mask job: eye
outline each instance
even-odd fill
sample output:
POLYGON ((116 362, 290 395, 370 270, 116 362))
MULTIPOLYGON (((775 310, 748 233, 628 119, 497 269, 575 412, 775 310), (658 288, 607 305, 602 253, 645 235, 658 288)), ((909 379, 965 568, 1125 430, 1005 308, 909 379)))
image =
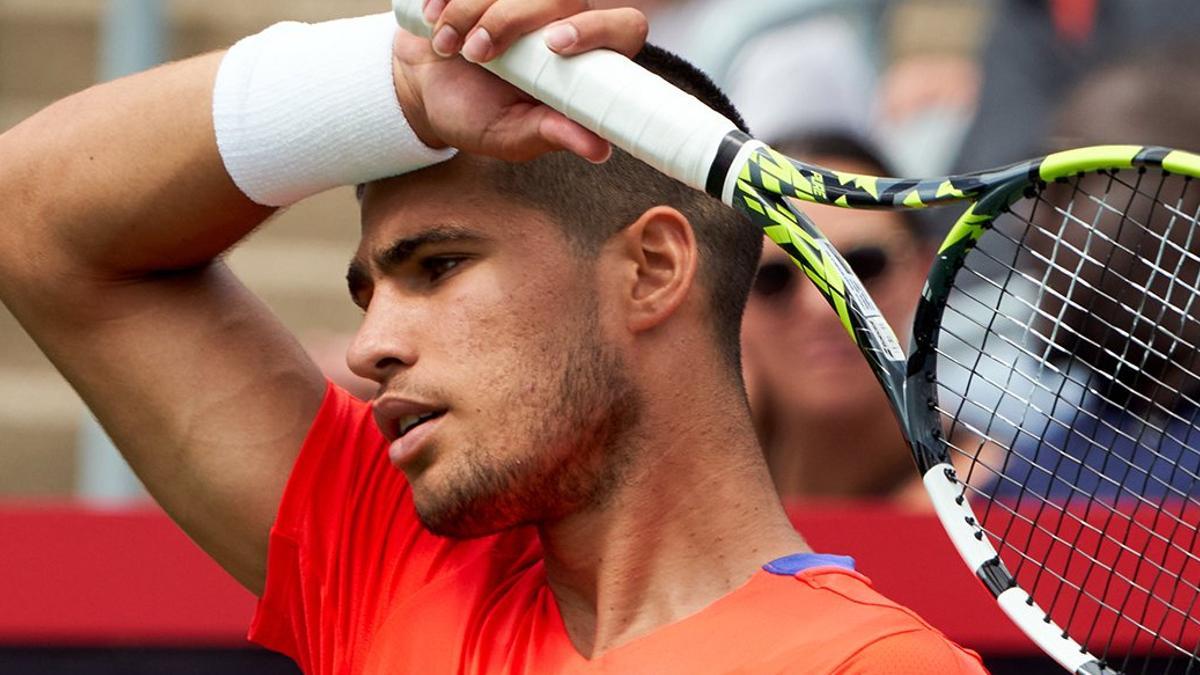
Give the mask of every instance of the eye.
POLYGON ((457 268, 465 259, 463 256, 431 256, 421 260, 420 266, 430 282, 436 282, 457 268))
POLYGON ((794 265, 788 262, 773 262, 762 265, 758 270, 752 288, 753 294, 765 298, 770 298, 782 294, 790 289, 794 282, 797 270, 794 265))
POLYGON ((877 279, 887 272, 890 262, 889 255, 882 247, 870 245, 851 248, 842 253, 843 257, 850 268, 859 278, 864 283, 877 279))

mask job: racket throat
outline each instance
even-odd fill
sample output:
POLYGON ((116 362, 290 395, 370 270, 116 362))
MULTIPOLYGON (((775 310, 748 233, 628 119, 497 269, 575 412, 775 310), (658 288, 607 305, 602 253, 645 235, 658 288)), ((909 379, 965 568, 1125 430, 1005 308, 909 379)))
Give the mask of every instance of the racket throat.
POLYGON ((739 130, 735 130, 726 134, 719 143, 716 156, 710 168, 706 183, 706 192, 729 206, 734 206, 734 199, 737 183, 741 169, 747 162, 752 153, 767 146, 739 130))

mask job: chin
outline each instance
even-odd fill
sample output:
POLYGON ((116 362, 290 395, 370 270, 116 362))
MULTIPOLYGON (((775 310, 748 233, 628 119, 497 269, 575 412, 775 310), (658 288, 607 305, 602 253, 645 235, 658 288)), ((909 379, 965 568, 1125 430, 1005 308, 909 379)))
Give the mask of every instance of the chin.
POLYGON ((495 534, 521 524, 521 519, 505 502, 502 491, 498 494, 475 481, 451 476, 447 481, 431 481, 432 476, 424 475, 418 483, 412 485, 414 503, 419 520, 426 529, 439 536, 460 539, 476 538, 495 534))
POLYGON ((469 539, 487 536, 509 529, 512 525, 487 517, 485 509, 474 510, 441 508, 437 506, 424 507, 417 501, 417 515, 423 526, 433 534, 444 537, 458 539, 469 539))

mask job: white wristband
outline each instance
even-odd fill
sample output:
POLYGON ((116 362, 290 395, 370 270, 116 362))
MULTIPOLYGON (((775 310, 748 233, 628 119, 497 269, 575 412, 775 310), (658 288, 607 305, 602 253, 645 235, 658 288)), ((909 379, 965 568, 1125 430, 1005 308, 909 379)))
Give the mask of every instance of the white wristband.
POLYGON ((277 24, 234 45, 223 59, 214 86, 213 115, 218 147, 226 168, 236 184, 250 199, 263 205, 284 206, 333 187, 370 181, 415 170, 451 158, 454 149, 434 150, 423 144, 406 121, 395 93, 392 66, 392 45, 397 25, 391 12, 377 15, 313 24, 290 22, 277 24))

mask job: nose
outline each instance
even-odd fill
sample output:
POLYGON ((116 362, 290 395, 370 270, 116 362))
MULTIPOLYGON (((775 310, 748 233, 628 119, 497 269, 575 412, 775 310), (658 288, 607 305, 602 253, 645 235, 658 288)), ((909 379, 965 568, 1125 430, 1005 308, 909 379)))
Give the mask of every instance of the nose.
POLYGON ((809 322, 815 321, 820 322, 836 316, 828 300, 801 271, 793 292, 790 303, 793 316, 809 322))
POLYGON ((377 289, 347 352, 347 364, 355 375, 384 384, 399 371, 409 368, 417 362, 417 354, 415 329, 420 325, 408 307, 381 289, 377 289))

